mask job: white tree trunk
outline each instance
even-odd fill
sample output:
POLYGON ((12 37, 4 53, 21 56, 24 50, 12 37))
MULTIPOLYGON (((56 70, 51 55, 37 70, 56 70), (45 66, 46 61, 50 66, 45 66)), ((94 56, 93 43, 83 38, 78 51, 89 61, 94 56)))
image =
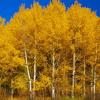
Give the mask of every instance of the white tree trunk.
POLYGON ((72 79, 72 95, 71 93, 72 97, 73 98, 74 98, 75 90, 75 66, 76 68, 75 63, 76 61, 75 56, 76 56, 74 51, 73 56, 73 66, 72 79))
POLYGON ((94 69, 93 71, 93 66, 92 64, 91 73, 91 98, 93 95, 93 75, 94 69))
POLYGON ((14 96, 14 89, 12 87, 11 92, 11 100, 15 99, 13 98, 14 96))
POLYGON ((94 77, 93 84, 94 82, 93 86, 93 90, 94 100, 95 100, 96 87, 96 67, 94 65, 94 77))
POLYGON ((82 95, 86 96, 86 87, 85 84, 86 86, 85 80, 86 72, 85 68, 86 70, 86 60, 84 55, 84 77, 83 88, 84 94, 82 95))
POLYGON ((52 99, 55 99, 55 88, 54 83, 55 79, 54 81, 55 77, 55 54, 53 49, 52 61, 52 99))
POLYGON ((93 81, 94 85, 93 83, 93 88, 94 100, 95 100, 96 88, 96 69, 97 57, 97 51, 98 53, 97 48, 97 44, 96 42, 96 47, 95 56, 96 54, 95 61, 94 71, 93 75, 94 75, 93 79, 94 79, 93 81))
POLYGON ((27 55, 26 46, 25 48, 25 63, 27 71, 28 78, 29 82, 29 91, 32 92, 32 83, 30 73, 28 64, 27 55))
POLYGON ((35 90, 36 86, 35 85, 36 81, 37 69, 37 58, 36 47, 37 43, 36 38, 36 34, 35 32, 34 41, 34 73, 33 80, 34 78, 33 83, 34 81, 33 88, 33 98, 35 98, 35 90))
POLYGON ((35 89, 36 85, 35 87, 36 77, 36 55, 35 53, 34 60, 34 79, 33 92, 33 97, 35 97, 35 89))

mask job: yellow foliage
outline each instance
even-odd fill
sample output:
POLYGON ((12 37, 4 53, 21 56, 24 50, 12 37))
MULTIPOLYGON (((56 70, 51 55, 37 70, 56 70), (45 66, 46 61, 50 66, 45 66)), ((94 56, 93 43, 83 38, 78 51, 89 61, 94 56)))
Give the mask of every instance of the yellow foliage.
MULTIPOLYGON (((95 68, 96 66, 96 73, 99 77, 100 71, 99 73, 100 59, 100 34, 99 36, 100 30, 100 18, 97 17, 96 14, 89 9, 81 6, 80 4, 75 2, 67 11, 66 8, 61 2, 51 2, 47 7, 43 8, 38 4, 40 3, 34 3, 31 8, 25 8, 24 4, 20 8, 18 13, 16 13, 9 23, 5 24, 5 23, 4 19, 0 18, 0 83, 4 85, 5 82, 9 88, 21 89, 22 90, 28 90, 28 83, 31 78, 33 87, 35 84, 35 91, 43 91, 47 88, 50 92, 49 88, 52 86, 52 72, 54 66, 54 80, 55 88, 57 88, 60 95, 63 91, 64 93, 67 91, 69 95, 71 91, 72 76, 73 66, 73 51, 76 55, 75 56, 75 66, 76 90, 77 92, 81 92, 83 88, 82 87, 85 77, 86 79, 86 84, 87 86, 91 84, 91 79, 93 82, 92 75, 92 67, 95 68), (33 82, 34 66, 36 62, 36 82, 33 82), (84 76, 84 57, 86 61, 86 65, 85 68, 86 72, 84 76), (6 82, 9 78, 11 82, 11 87, 10 86, 10 82, 6 83, 6 82), (25 75, 30 74, 30 79, 28 80, 28 76, 25 75), (26 49, 27 57, 25 57, 25 56, 25 51, 26 49), (97 54, 96 51, 96 44, 98 45, 97 48, 97 54), (27 69, 26 70, 25 64, 27 65, 27 69), (97 61, 96 59, 97 56, 97 61)), ((96 85, 99 87, 99 80, 96 85)), ((97 77, 98 80, 100 79, 97 77)))
POLYGON ((37 81, 34 83, 32 84, 35 85, 36 88, 35 89, 36 91, 43 90, 51 86, 51 81, 50 77, 46 76, 42 74, 40 74, 40 76, 39 81, 37 81))

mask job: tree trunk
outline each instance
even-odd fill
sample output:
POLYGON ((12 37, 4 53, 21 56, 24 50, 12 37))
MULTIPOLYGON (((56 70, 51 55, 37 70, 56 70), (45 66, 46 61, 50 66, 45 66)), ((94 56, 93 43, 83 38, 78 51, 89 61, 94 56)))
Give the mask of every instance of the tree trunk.
POLYGON ((35 87, 36 79, 36 73, 37 75, 36 71, 37 61, 36 48, 37 43, 36 38, 36 34, 35 32, 34 41, 34 50, 35 48, 34 55, 34 75, 33 79, 34 77, 33 83, 34 81, 33 88, 33 97, 35 100, 36 93, 35 95, 35 91, 36 85, 35 87))
POLYGON ((34 57, 34 79, 33 92, 33 96, 35 99, 35 88, 36 76, 36 54, 34 57))
POLYGON ((85 68, 86 70, 86 60, 84 55, 84 78, 83 87, 83 91, 84 93, 83 94, 85 98, 86 94, 86 87, 85 84, 86 86, 85 80, 86 72, 85 68))
POLYGON ((94 69, 93 71, 93 66, 92 64, 91 73, 91 99, 93 96, 93 75, 94 69))
POLYGON ((11 99, 13 99, 14 93, 14 89, 12 85, 13 83, 13 79, 11 79, 11 99))
POLYGON ((95 100, 96 88, 96 67, 94 65, 94 71, 93 76, 94 74, 93 83, 94 83, 93 86, 93 92, 94 100, 95 100))
POLYGON ((29 90, 31 94, 32 92, 32 83, 30 73, 28 64, 27 55, 26 46, 25 49, 25 64, 27 71, 28 78, 29 82, 29 90))
POLYGON ((94 82, 93 86, 93 90, 94 100, 95 100, 96 88, 96 69, 97 57, 97 45, 96 43, 96 48, 95 55, 96 53, 95 62, 93 75, 93 84, 94 82))
POLYGON ((52 99, 54 100, 55 98, 55 85, 54 87, 55 84, 54 83, 55 79, 54 81, 55 77, 55 54, 53 49, 52 61, 52 99))
POLYGON ((74 51, 73 56, 73 66, 72 79, 72 95, 71 93, 72 97, 73 98, 74 98, 75 92, 75 66, 76 68, 75 63, 76 61, 75 56, 76 56, 74 51))
POLYGON ((11 100, 13 99, 14 93, 14 89, 12 87, 11 89, 11 100))

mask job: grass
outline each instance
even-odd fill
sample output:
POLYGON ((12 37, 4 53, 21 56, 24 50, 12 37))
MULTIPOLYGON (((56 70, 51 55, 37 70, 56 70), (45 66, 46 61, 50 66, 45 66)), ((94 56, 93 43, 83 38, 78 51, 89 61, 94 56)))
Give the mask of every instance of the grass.
MULTIPOLYGON (((15 98, 7 97, 4 97, 0 98, 0 100, 30 100, 26 97, 13 97, 15 98)), ((73 98, 75 99, 70 98, 66 97, 68 98, 65 97, 60 98, 55 100, 84 100, 81 98, 73 98)), ((44 98, 38 97, 34 100, 52 100, 52 99, 48 97, 49 98, 44 98)))
MULTIPOLYGON (((4 97, 1 99, 0 97, 0 100, 30 100, 26 97, 16 97, 12 98, 10 97, 6 98, 8 97, 4 97)), ((55 100, 85 100, 83 98, 79 97, 73 99, 71 98, 66 97, 62 97, 55 100)), ((52 100, 50 97, 46 98, 37 97, 35 100, 52 100)))

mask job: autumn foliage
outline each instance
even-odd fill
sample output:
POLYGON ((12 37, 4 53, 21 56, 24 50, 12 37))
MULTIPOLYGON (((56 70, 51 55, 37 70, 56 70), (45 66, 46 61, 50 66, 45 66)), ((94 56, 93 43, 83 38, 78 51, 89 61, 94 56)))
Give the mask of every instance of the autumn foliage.
POLYGON ((0 89, 5 90, 7 94, 15 95, 20 94, 28 94, 32 93, 34 97, 35 96, 52 96, 52 98, 56 97, 65 96, 84 96, 90 94, 100 94, 100 18, 96 16, 95 12, 93 12, 88 8, 82 7, 79 3, 75 2, 68 10, 61 2, 51 2, 47 7, 43 8, 37 3, 34 3, 31 8, 26 8, 23 4, 17 13, 12 18, 9 23, 5 23, 4 19, 0 18, 0 89))

